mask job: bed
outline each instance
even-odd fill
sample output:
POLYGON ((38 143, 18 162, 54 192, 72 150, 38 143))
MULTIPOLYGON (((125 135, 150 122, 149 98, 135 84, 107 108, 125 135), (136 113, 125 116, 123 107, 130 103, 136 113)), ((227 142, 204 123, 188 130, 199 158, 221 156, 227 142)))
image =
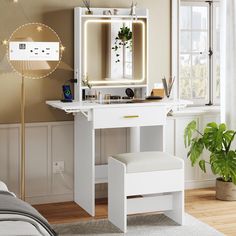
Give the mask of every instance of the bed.
POLYGON ((0 181, 0 236, 21 236, 29 236, 27 235, 34 236, 52 236, 57 235, 50 226, 46 219, 35 209, 27 203, 22 201, 16 197, 14 193, 10 192, 7 187, 4 183, 0 181))

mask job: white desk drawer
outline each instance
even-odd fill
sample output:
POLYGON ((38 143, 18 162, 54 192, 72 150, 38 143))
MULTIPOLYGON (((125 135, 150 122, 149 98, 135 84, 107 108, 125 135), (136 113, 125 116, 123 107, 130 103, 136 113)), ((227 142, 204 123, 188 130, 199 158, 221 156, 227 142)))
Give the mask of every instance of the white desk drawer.
POLYGON ((94 115, 93 119, 94 123, 94 128, 107 128, 130 127, 143 126, 162 125, 166 123, 166 108, 161 106, 160 107, 154 106, 142 106, 138 107, 132 107, 104 108, 100 108, 94 109, 94 115))

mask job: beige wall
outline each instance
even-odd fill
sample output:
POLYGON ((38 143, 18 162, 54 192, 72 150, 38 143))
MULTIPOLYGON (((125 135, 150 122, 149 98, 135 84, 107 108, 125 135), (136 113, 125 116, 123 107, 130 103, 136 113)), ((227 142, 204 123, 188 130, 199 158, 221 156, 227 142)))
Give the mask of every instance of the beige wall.
MULTIPOLYGON (((81 0, 68 0, 64 1, 54 0, 19 0, 19 4, 15 4, 10 0, 0 0, 0 40, 7 39, 14 30, 20 25, 31 22, 42 22, 52 27, 59 35, 63 43, 67 47, 63 57, 63 61, 73 67, 73 8, 77 6, 81 6, 81 0)), ((163 75, 168 76, 170 73, 170 0, 137 0, 139 8, 147 8, 150 10, 149 39, 149 75, 150 87, 157 81, 159 81, 163 75)), ((26 118, 27 122, 53 121, 66 120, 73 120, 72 116, 67 115, 60 111, 52 109, 45 105, 45 101, 51 99, 60 99, 62 95, 61 92, 61 85, 67 80, 74 77, 71 72, 67 72, 58 70, 48 78, 39 80, 27 80, 26 85, 26 118)), ((0 73, 0 123, 14 123, 19 122, 20 114, 20 77, 14 73, 10 73, 6 74, 0 73)), ((123 0, 92 0, 93 7, 129 7, 131 1, 123 0)), ((0 45, 0 62, 4 57, 6 49, 0 45)), ((3 70, 0 67, 0 72, 3 70)))

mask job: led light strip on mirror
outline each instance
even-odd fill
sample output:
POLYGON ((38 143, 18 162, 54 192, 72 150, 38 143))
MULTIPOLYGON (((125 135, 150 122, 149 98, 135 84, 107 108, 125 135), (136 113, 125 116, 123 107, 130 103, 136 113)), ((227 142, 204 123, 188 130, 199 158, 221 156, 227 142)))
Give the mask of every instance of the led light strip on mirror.
POLYGON ((145 33, 146 31, 145 22, 142 20, 134 20, 110 19, 112 20, 104 19, 87 19, 84 23, 84 37, 83 41, 84 45, 83 62, 83 78, 86 78, 88 73, 88 67, 87 62, 88 54, 87 56, 88 48, 88 24, 91 23, 111 23, 115 22, 130 23, 141 24, 142 26, 142 77, 139 79, 128 79, 112 80, 108 80, 108 78, 104 78, 104 81, 89 81, 89 83, 93 85, 104 84, 114 84, 121 83, 125 84, 136 83, 141 83, 145 81, 146 77, 146 37, 145 33))

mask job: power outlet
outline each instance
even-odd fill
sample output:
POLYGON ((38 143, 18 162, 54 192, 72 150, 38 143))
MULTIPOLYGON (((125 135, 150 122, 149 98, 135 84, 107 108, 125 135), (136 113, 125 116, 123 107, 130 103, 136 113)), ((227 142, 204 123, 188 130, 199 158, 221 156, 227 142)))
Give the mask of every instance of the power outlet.
POLYGON ((9 60, 12 61, 59 61, 59 42, 10 42, 9 45, 9 60))
POLYGON ((53 173, 56 174, 57 173, 64 172, 64 165, 65 167, 64 161, 56 161, 54 162, 53 163, 53 173))

